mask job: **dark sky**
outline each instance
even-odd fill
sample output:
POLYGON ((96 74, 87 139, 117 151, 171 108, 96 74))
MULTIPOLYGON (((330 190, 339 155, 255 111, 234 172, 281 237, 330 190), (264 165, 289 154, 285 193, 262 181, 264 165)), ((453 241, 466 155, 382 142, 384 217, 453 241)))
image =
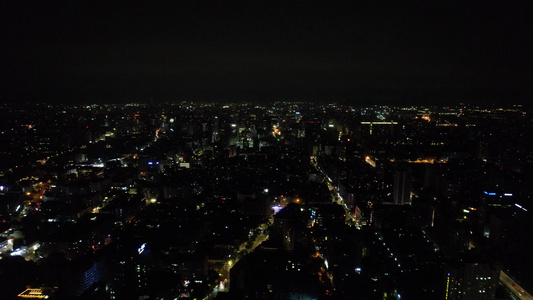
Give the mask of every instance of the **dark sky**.
POLYGON ((224 1, 29 1, 0 1, 0 101, 47 101, 71 103, 143 101, 153 98, 157 101, 182 100, 332 100, 360 104, 397 103, 499 102, 524 102, 532 96, 533 16, 527 1, 391 1, 386 5, 377 1, 224 1))

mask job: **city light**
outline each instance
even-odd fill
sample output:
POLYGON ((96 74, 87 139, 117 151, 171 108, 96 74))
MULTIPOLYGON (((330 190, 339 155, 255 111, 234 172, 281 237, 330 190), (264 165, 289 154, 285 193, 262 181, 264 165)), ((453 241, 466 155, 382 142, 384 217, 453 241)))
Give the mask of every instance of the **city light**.
POLYGON ((274 214, 276 214, 284 208, 280 205, 273 205, 275 206, 271 206, 271 208, 274 212, 274 214))
POLYGON ((29 288, 19 294, 18 295, 19 298, 30 299, 48 299, 49 297, 49 295, 45 293, 46 292, 42 289, 38 288, 29 288))
POLYGON ((139 255, 143 253, 144 252, 146 247, 146 243, 143 243, 137 250, 139 255))
MULTIPOLYGON (((503 135, 514 141, 527 141, 504 126, 521 122, 511 115, 507 121, 484 110, 461 108, 375 106, 363 108, 334 104, 271 103, 273 105, 238 103, 226 106, 186 102, 98 106, 54 109, 46 120, 36 121, 31 133, 23 142, 11 138, 29 128, 8 122, 1 135, 12 144, 1 153, 9 158, 24 154, 17 170, 5 159, 6 169, 0 170, 0 193, 5 207, 0 212, 0 224, 4 227, 0 242, 0 260, 29 260, 46 277, 51 254, 60 250, 69 264, 51 266, 61 271, 76 263, 75 278, 86 280, 79 292, 88 293, 94 281, 113 284, 99 286, 111 299, 157 297, 155 291, 181 298, 214 299, 221 292, 257 294, 258 290, 280 295, 280 284, 262 276, 269 273, 282 278, 302 277, 301 286, 290 285, 287 292, 304 291, 312 298, 341 297, 354 290, 369 295, 382 295, 385 290, 389 299, 401 299, 400 293, 423 299, 439 298, 436 285, 448 300, 464 294, 469 283, 475 293, 492 295, 499 283, 516 296, 526 292, 514 286, 524 275, 516 272, 507 285, 503 276, 496 279, 494 257, 500 259, 507 272, 528 261, 509 257, 505 253, 527 253, 527 239, 509 238, 529 234, 520 226, 528 218, 527 173, 513 171, 515 159, 528 163, 529 156, 504 143, 503 135), (424 279, 423 286, 407 284, 433 266, 438 272, 424 279), (164 270, 170 282, 163 292, 159 289, 158 272, 164 270), (113 259, 104 260, 105 254, 116 249, 121 253, 113 259), (59 134, 65 131, 65 138, 52 138, 48 131, 59 134), (49 156, 46 166, 32 163, 49 156), (454 255, 457 244, 465 246, 460 255, 454 255), (372 285, 365 285, 361 273, 371 279, 372 285), (504 253, 490 253, 502 247, 510 249, 504 253), (362 272, 361 259, 370 261, 362 272), (56 112, 62 115, 60 122, 54 122, 56 112), (487 253, 486 261, 476 253, 487 253), (443 237, 453 236, 454 244, 443 237), (135 111, 143 117, 133 118, 135 111)), ((47 293, 32 289, 18 298, 45 298, 47 293)), ((58 290, 68 290, 68 284, 58 282, 58 290)), ((5 270, 9 274, 16 265, 5 270)))
POLYGON ((527 209, 522 206, 518 204, 515 204, 515 206, 521 209, 522 209, 522 210, 527 212, 527 209))

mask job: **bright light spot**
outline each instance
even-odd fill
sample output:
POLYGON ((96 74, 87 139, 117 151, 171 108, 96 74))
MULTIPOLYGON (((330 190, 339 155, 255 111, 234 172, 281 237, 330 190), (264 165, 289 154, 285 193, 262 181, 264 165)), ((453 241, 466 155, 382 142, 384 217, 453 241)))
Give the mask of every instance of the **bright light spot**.
POLYGON ((515 204, 515 206, 527 212, 527 209, 518 204, 515 204))
POLYGON ((146 246, 146 243, 143 243, 138 249, 138 254, 142 254, 145 250, 146 246))
POLYGON ((27 252, 23 249, 17 249, 11 253, 11 256, 21 256, 25 254, 23 253, 27 252))
POLYGON ((271 208, 274 212, 276 214, 283 208, 279 205, 274 205, 276 206, 271 206, 271 208))

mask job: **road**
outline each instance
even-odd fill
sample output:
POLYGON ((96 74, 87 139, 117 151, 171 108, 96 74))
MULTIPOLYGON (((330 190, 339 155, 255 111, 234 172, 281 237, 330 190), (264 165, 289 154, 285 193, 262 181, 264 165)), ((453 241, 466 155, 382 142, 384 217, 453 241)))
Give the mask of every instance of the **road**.
POLYGON ((520 299, 527 300, 533 300, 533 297, 520 286, 511 278, 503 271, 501 271, 500 274, 500 282, 516 296, 520 299))
POLYGON ((337 187, 333 184, 333 180, 321 169, 319 165, 316 157, 311 156, 310 161, 311 159, 311 165, 322 174, 323 178, 325 181, 331 194, 332 201, 340 205, 344 208, 346 216, 346 223, 350 226, 355 225, 357 229, 361 229, 360 225, 355 218, 354 213, 346 204, 337 187))
POLYGON ((261 224, 257 229, 260 233, 252 239, 252 238, 244 242, 238 247, 236 252, 231 258, 227 259, 223 266, 219 271, 219 278, 216 283, 213 289, 203 300, 215 299, 219 292, 228 292, 230 287, 230 271, 233 266, 244 256, 252 252, 260 245, 270 237, 265 232, 271 224, 271 220, 269 223, 261 224), (251 246, 248 250, 245 244, 250 244, 251 246))

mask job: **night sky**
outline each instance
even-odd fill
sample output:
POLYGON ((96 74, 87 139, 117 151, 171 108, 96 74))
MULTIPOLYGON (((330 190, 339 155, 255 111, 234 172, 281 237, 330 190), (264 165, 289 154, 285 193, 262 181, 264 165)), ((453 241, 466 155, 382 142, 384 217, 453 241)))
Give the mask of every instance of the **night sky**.
POLYGON ((15 102, 111 103, 139 101, 209 100, 222 101, 262 100, 335 101, 357 105, 380 104, 438 104, 464 102, 525 103, 532 95, 533 14, 527 1, 391 1, 387 4, 356 1, 201 1, 29 1, 12 0, 0 2, 0 102, 15 102))

